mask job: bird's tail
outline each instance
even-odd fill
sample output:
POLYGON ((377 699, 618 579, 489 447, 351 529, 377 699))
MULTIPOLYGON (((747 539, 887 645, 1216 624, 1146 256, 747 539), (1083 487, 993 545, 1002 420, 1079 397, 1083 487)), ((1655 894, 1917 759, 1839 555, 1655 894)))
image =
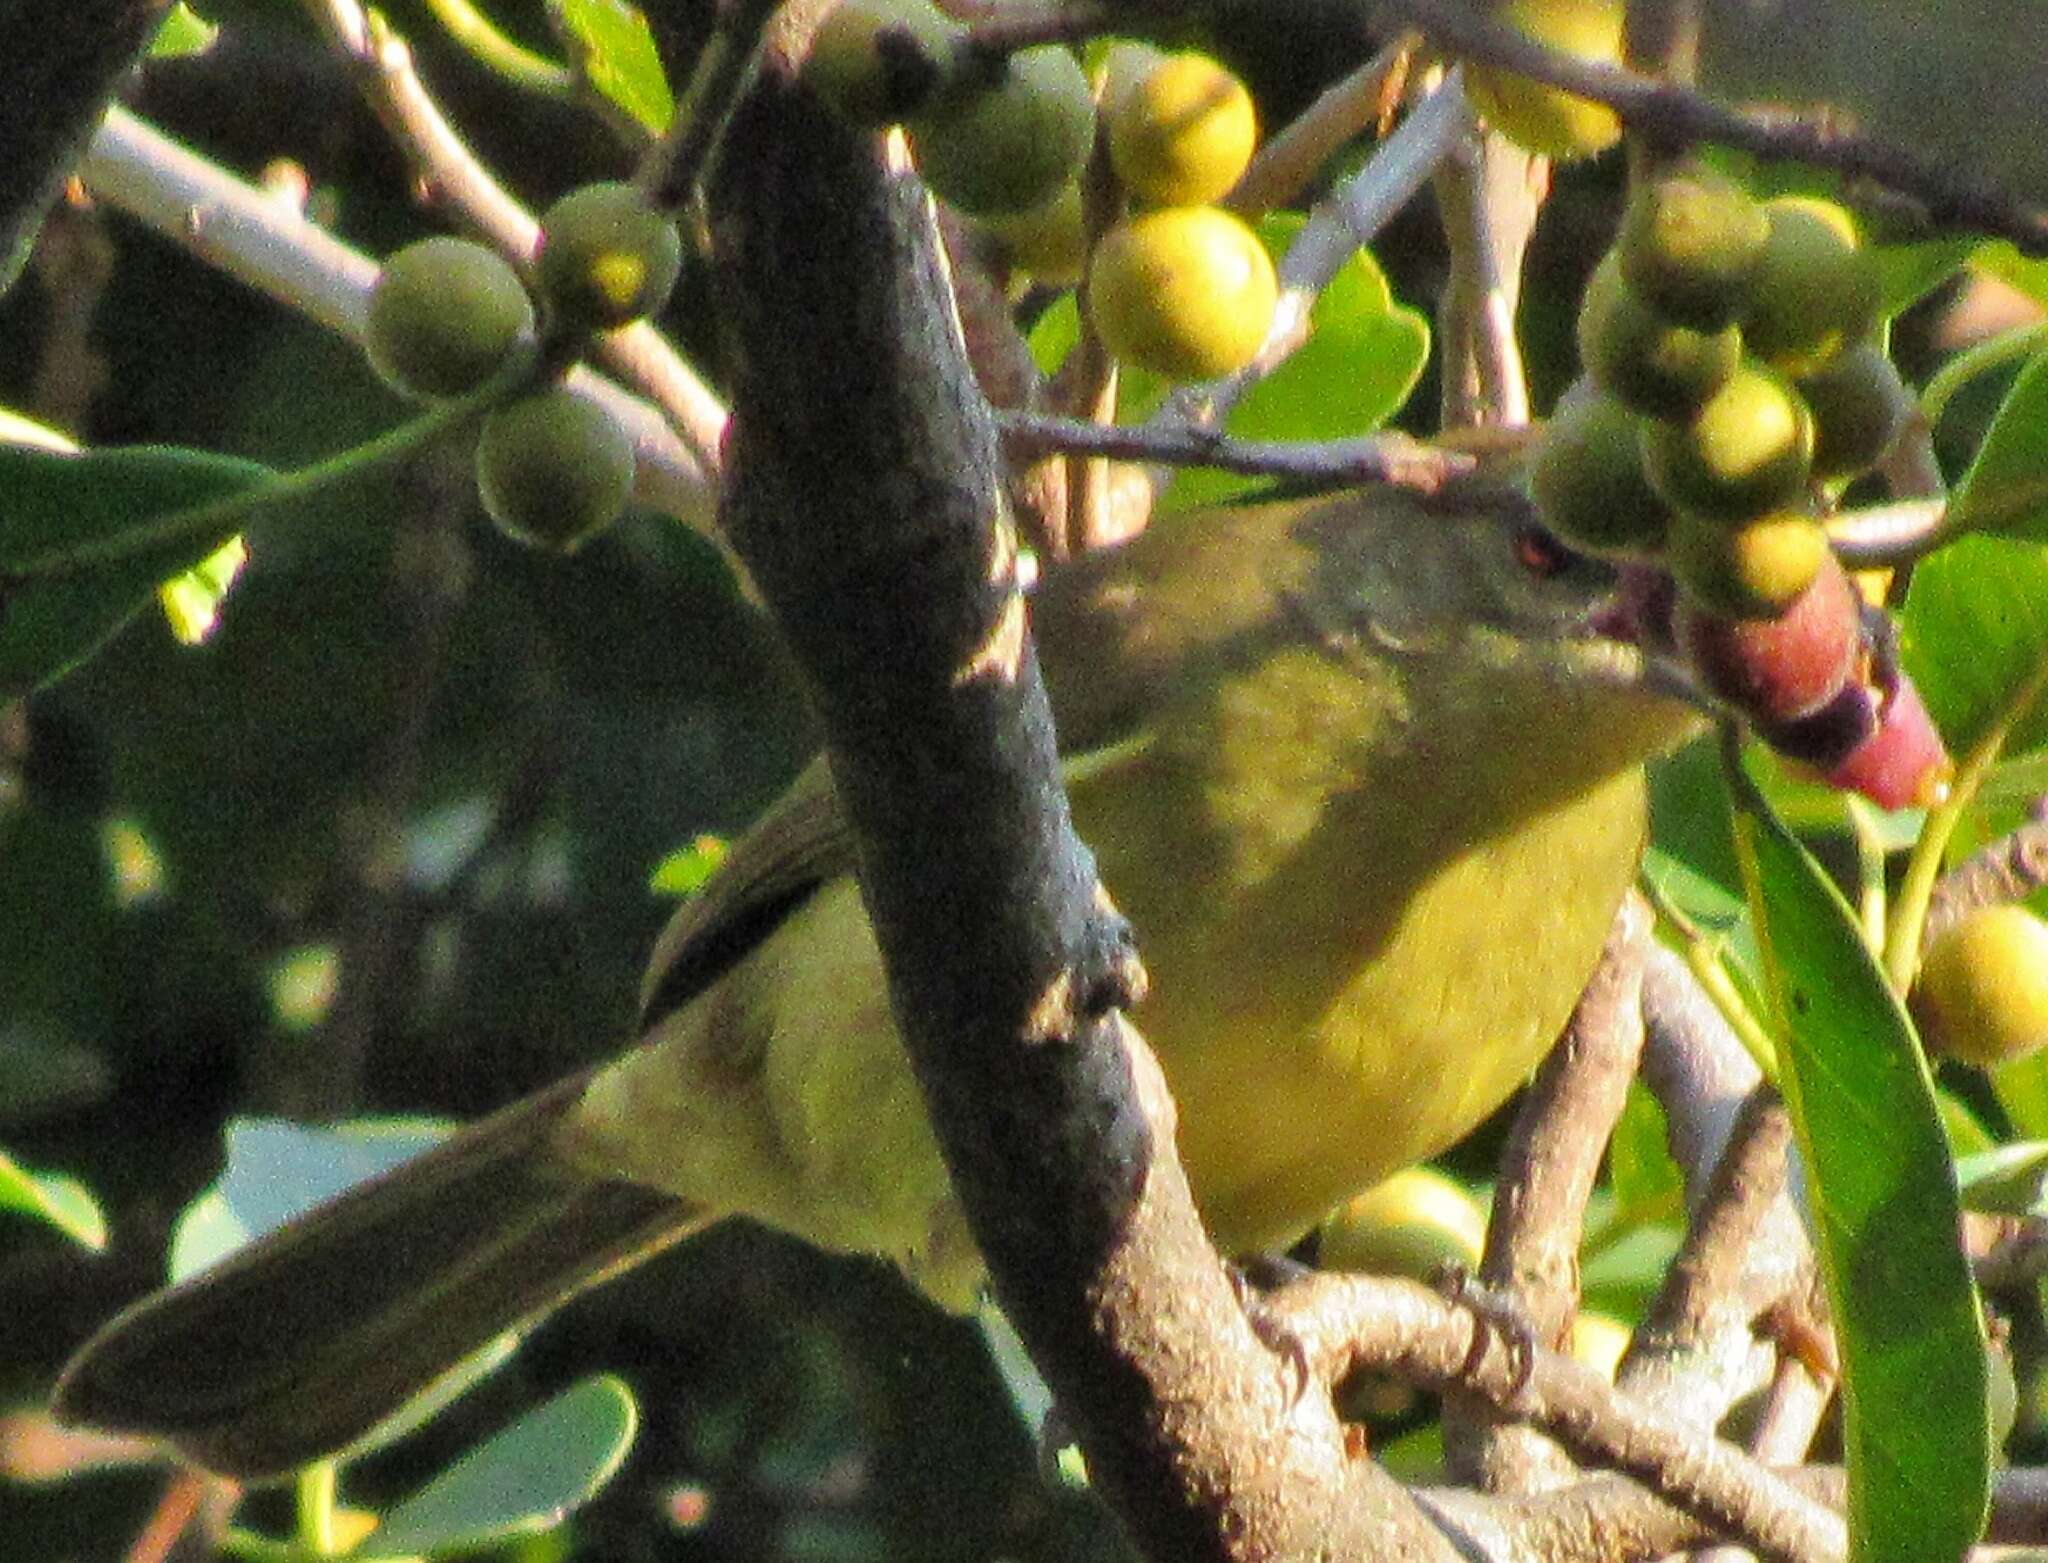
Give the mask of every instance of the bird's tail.
POLYGON ((579 1103, 586 1080, 579 1076, 471 1126, 425 1155, 374 1178, 176 1287, 139 1302, 104 1327, 66 1367, 53 1404, 60 1420, 167 1439, 185 1458, 223 1474, 251 1480, 280 1474, 352 1444, 447 1370, 503 1332, 526 1324, 579 1292, 705 1225, 713 1216, 700 1206, 635 1185, 595 1180, 566 1168, 552 1150, 552 1134, 579 1103))

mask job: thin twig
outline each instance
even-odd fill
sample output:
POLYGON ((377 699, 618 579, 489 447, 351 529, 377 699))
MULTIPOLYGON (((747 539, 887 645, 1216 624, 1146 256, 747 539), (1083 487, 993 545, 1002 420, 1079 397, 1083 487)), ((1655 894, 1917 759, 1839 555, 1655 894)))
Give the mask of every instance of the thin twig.
POLYGON ((1322 92, 1306 109, 1264 141, 1246 172, 1222 204, 1248 219, 1289 204, 1342 147, 1379 122, 1390 81, 1407 64, 1418 37, 1410 32, 1383 47, 1370 60, 1322 92))
POLYGON ((2028 255, 2048 254, 2048 211, 2026 204, 1960 168, 1938 163, 1900 145, 1845 129, 1840 124, 1740 111, 1685 87, 1549 49, 1476 6, 1456 0, 1392 0, 1388 9, 1424 29, 1436 42, 1464 57, 1499 67, 1610 105, 1630 128, 1670 143, 1715 142, 1773 160, 1794 161, 1866 180, 1919 201, 1931 225, 2007 238, 2028 255))
POLYGON ((2034 819, 1989 844, 1941 876, 1929 899, 1923 943, 1932 939, 1970 911, 1987 906, 2023 900, 2048 882, 2048 821, 2034 819))
POLYGON ((1642 1336, 1664 1340, 1679 1350, 1696 1349, 1705 1341, 1748 1267, 1749 1257, 1770 1208, 1784 1190, 1791 1139, 1790 1117, 1774 1090, 1760 1085, 1739 1110, 1728 1142, 1689 1225, 1686 1244, 1668 1270, 1661 1292, 1644 1318, 1642 1336))
POLYGON ((735 108, 752 77, 763 32, 775 9, 775 0, 742 0, 716 9, 717 22, 704 45, 669 130, 646 156, 636 178, 656 206, 679 211, 695 199, 711 161, 716 157, 735 108))
MULTIPOLYGON (((1281 295, 1273 326, 1254 361, 1238 374, 1210 384, 1183 388, 1168 399, 1144 426, 1150 430, 1220 426, 1251 387, 1267 376, 1307 339, 1310 306, 1347 260, 1412 199, 1474 121, 1461 90, 1431 92, 1377 150, 1367 165, 1312 211, 1278 267, 1281 295)), ((1168 472, 1156 472, 1155 487, 1163 487, 1168 472)))
POLYGON ((1444 428, 1527 425, 1530 417, 1528 386, 1515 327, 1523 260, 1548 183, 1548 161, 1518 149, 1495 134, 1467 136, 1437 170, 1434 185, 1451 261, 1442 292, 1439 319, 1442 421, 1444 428))
POLYGON ((1756 1336, 1752 1321, 1780 1304, 1803 1312, 1813 1295, 1814 1263, 1810 1242, 1784 1177, 1766 1202, 1756 1190, 1759 1161, 1768 1161, 1771 1141, 1738 1129, 1746 1114, 1758 1113, 1759 1069, 1680 956, 1654 945, 1646 960, 1643 996, 1646 1028, 1644 1080, 1664 1108, 1670 1149, 1686 1178, 1690 1210, 1690 1276, 1666 1282, 1673 1290, 1653 1308, 1637 1333, 1619 1379, 1628 1394, 1647 1403, 1714 1420, 1738 1397, 1762 1386, 1776 1370, 1776 1349, 1756 1336), (1740 1154, 1729 1152, 1739 1135, 1749 1146, 1740 1154))
POLYGON ((566 100, 576 93, 576 77, 566 66, 526 48, 497 27, 468 0, 424 0, 442 28, 476 60, 504 80, 535 94, 566 100))
POLYGON ((1201 466, 1251 476, 1264 476, 1335 487, 1382 483, 1433 495, 1452 479, 1473 470, 1476 464, 1470 455, 1428 444, 1396 431, 1318 443, 1245 440, 1205 426, 1119 427, 1022 411, 1002 411, 996 416, 1006 450, 1015 459, 1028 460, 1052 453, 1180 466, 1201 466))
POLYGON ((1954 534, 1947 525, 1948 505, 1946 498, 1909 498, 1837 514, 1826 521, 1829 539, 1842 563, 1853 570, 1895 567, 1921 557, 1950 540, 1954 534))

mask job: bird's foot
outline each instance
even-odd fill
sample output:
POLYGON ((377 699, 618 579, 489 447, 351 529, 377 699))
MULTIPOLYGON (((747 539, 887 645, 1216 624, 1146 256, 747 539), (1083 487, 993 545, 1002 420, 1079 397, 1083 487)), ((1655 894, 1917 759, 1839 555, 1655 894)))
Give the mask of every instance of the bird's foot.
POLYGON ((1497 1341, 1508 1356, 1510 1382, 1503 1403, 1512 1401, 1526 1388, 1534 1365, 1538 1344, 1535 1328, 1514 1293, 1482 1284, 1462 1264, 1448 1263, 1439 1266, 1432 1277, 1432 1283, 1448 1304, 1466 1309, 1473 1319, 1472 1341, 1458 1376, 1475 1383, 1490 1345, 1497 1341))

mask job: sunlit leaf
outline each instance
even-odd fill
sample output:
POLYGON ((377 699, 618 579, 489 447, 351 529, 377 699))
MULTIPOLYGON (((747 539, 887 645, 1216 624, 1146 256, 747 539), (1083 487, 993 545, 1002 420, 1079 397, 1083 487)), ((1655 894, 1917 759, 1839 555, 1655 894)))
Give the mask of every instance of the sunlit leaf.
POLYGON ((711 878, 725 859, 728 845, 724 838, 711 835, 700 835, 687 846, 669 854, 657 866, 650 879, 650 888, 657 894, 684 897, 696 894, 711 878))
POLYGON ((31 1172, 0 1151, 0 1210, 13 1210, 52 1225, 82 1245, 97 1250, 106 1247, 107 1233, 104 1215, 90 1191, 76 1179, 63 1174, 31 1172))
POLYGON ((1910 1021, 1833 882, 1742 776, 1730 789, 1738 844, 1755 866, 1760 927, 1782 1027, 1781 1082, 1808 1174, 1807 1192, 1843 1360, 1844 1429, 1853 1555, 1870 1563, 1911 1563, 1961 1555, 1980 1533, 1990 1487, 1983 1328, 1971 1278, 1957 1242, 1959 1199, 1929 1072, 1910 1021))
MULTIPOLYGON (((2048 545, 2000 538, 1966 537, 1921 562, 1915 569, 1900 621, 1903 658, 1951 752, 1963 754, 2012 713, 2013 700, 2048 658, 2048 545)), ((2006 741, 2005 753, 2016 758, 2048 742, 2048 703, 2039 703, 2016 722, 2006 741)))
POLYGON ((148 52, 152 58, 180 57, 200 53, 211 46, 220 29, 199 15, 183 0, 178 0, 161 24, 148 52))
POLYGON ((550 10, 575 45, 577 68, 597 90, 653 135, 666 132, 676 109, 653 39, 641 9, 618 0, 549 0, 550 10))

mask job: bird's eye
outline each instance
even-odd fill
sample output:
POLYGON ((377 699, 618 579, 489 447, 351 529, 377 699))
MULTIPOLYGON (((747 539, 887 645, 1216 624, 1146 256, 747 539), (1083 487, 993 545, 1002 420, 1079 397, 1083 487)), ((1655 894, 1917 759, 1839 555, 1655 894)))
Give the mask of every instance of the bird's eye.
POLYGON ((1554 578, 1570 568, 1576 556, 1552 535, 1540 527, 1532 525, 1519 528, 1512 539, 1517 562, 1532 577, 1542 580, 1554 578))

